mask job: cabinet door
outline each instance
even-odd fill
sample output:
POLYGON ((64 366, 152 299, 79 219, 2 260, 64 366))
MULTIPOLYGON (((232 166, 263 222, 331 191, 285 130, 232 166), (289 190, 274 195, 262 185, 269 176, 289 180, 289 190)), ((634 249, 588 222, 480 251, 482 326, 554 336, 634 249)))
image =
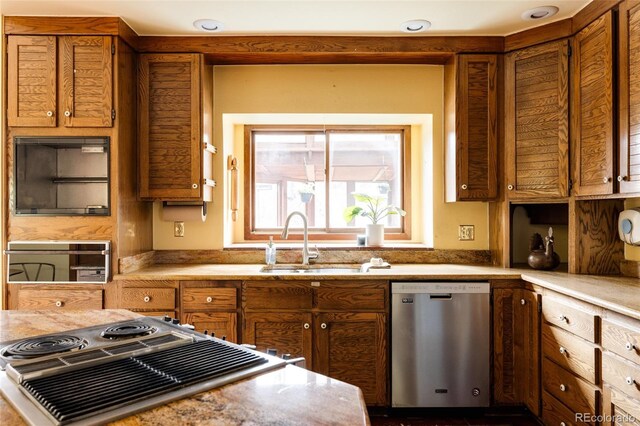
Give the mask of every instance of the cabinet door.
POLYGON ((62 113, 64 117, 64 125, 68 127, 112 127, 113 94, 112 47, 112 40, 110 36, 66 36, 60 38, 60 78, 62 113))
POLYGON ((446 66, 447 103, 452 102, 456 105, 447 105, 447 179, 447 201, 484 200, 494 199, 497 195, 498 94, 498 60, 496 55, 461 55, 446 66), (449 171, 455 173, 455 177, 449 175, 449 171))
POLYGON ((151 199, 198 200, 201 196, 201 174, 200 81, 202 62, 201 54, 142 54, 139 60, 138 88, 139 102, 139 182, 140 198, 151 199))
POLYGON ((618 175, 619 189, 621 193, 640 192, 640 1, 627 1, 622 3, 619 10, 619 73, 620 81, 619 103, 620 107, 619 114, 619 171, 618 175))
POLYGON ((214 333, 216 337, 220 338, 224 337, 231 342, 237 343, 237 313, 219 312, 197 312, 193 313, 183 313, 182 323, 192 324, 198 332, 202 332, 207 331, 209 334, 214 333))
POLYGON ((292 358, 304 356, 307 367, 312 365, 312 315, 308 313, 269 313, 246 313, 244 316, 243 343, 256 345, 258 351, 263 351, 276 348, 278 355, 290 354, 292 358))
POLYGON ((572 139, 573 195, 597 195, 613 193, 614 157, 613 137, 614 133, 613 96, 614 92, 613 79, 613 44, 612 13, 608 12, 575 35, 572 69, 572 139))
POLYGON ((517 379, 515 369, 515 344, 514 340, 515 334, 515 313, 514 306, 516 290, 510 289, 493 289, 493 367, 494 389, 494 402, 499 405, 502 404, 515 404, 521 401, 517 384, 517 379))
POLYGON ((327 313, 318 315, 315 325, 316 331, 316 354, 314 362, 314 371, 345 382, 352 384, 361 388, 367 405, 385 405, 387 401, 387 358, 386 315, 382 313, 327 313))
POLYGON ((515 344, 516 350, 515 354, 516 380, 521 393, 521 399, 534 415, 539 416, 541 400, 540 385, 540 365, 541 355, 540 351, 541 343, 539 301, 539 295, 529 290, 518 289, 514 291, 515 303, 515 344))
POLYGON ((8 107, 7 124, 11 127, 55 127, 57 122, 56 97, 56 36, 9 36, 7 49, 8 59, 8 82, 7 86, 8 98, 8 107))
POLYGON ((543 197, 568 197, 569 171, 569 93, 568 41, 559 41, 521 50, 507 55, 505 67, 505 135, 507 182, 507 196, 512 199, 543 197))
POLYGON ((640 401, 631 398, 618 390, 607 385, 603 386, 603 408, 602 412, 604 421, 602 423, 603 426, 615 425, 634 426, 640 426, 640 401))

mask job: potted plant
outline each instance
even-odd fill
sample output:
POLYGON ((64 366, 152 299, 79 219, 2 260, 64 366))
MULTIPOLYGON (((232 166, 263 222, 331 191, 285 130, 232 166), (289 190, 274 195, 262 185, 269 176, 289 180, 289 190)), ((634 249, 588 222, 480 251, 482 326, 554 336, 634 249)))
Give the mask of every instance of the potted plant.
POLYGON ((343 212, 343 216, 346 222, 351 222, 357 216, 361 216, 369 218, 372 223, 366 225, 366 230, 367 246, 382 246, 384 239, 384 224, 379 222, 388 216, 397 214, 404 217, 407 213, 402 209, 394 205, 385 203, 385 198, 373 196, 361 193, 353 193, 353 196, 356 201, 365 205, 363 206, 348 206, 343 212))
POLYGON ((300 198, 303 203, 307 203, 310 202, 315 192, 314 182, 309 182, 304 184, 300 187, 298 191, 300 195, 300 198))

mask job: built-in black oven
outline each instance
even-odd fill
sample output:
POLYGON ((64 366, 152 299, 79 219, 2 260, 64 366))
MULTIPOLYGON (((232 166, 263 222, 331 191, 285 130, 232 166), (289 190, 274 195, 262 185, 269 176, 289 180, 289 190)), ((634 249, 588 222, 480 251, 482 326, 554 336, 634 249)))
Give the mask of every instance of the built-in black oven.
POLYGON ((13 212, 17 215, 110 215, 110 165, 109 154, 110 150, 108 137, 14 137, 13 212))

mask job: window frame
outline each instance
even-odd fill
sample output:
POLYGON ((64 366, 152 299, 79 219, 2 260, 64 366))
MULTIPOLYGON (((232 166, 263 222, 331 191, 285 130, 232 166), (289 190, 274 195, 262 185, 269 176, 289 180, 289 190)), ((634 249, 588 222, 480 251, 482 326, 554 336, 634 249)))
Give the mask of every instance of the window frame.
MULTIPOLYGON (((411 240, 411 187, 410 183, 411 175, 411 125, 244 125, 244 170, 243 174, 244 186, 244 241, 267 241, 270 235, 276 240, 282 240, 280 235, 282 230, 278 228, 255 230, 255 219, 253 214, 255 203, 255 172, 253 135, 257 132, 293 132, 314 134, 315 133, 364 133, 369 132, 374 133, 396 131, 402 134, 401 143, 400 162, 402 166, 402 207, 407 213, 401 220, 399 231, 389 232, 385 227, 385 240, 411 240)), ((327 232, 309 229, 309 241, 322 241, 337 240, 335 241, 355 240, 357 235, 365 232, 364 228, 348 228, 332 228, 336 231, 327 232)), ((298 233, 290 233, 288 240, 302 240, 302 235, 298 233)), ((329 163, 330 152, 327 148, 325 152, 326 164, 329 163)), ((328 192, 325 202, 328 206, 330 196, 328 192)), ((328 185, 329 180, 325 173, 325 185, 328 185)), ((326 142, 328 148, 328 138, 326 142)))

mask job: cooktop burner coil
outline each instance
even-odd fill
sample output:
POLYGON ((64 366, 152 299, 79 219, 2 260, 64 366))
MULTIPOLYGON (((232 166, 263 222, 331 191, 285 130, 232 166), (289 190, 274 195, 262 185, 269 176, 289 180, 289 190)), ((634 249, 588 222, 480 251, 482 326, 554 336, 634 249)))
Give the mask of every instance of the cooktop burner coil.
POLYGON ((86 346, 86 341, 79 337, 71 335, 53 335, 49 336, 35 337, 17 342, 6 348, 3 354, 6 357, 12 357, 18 359, 24 359, 31 358, 76 350, 81 349, 86 346))
POLYGON ((158 330, 152 326, 139 321, 132 321, 129 322, 108 327, 101 334, 102 338, 113 339, 119 339, 143 336, 155 333, 158 330))

